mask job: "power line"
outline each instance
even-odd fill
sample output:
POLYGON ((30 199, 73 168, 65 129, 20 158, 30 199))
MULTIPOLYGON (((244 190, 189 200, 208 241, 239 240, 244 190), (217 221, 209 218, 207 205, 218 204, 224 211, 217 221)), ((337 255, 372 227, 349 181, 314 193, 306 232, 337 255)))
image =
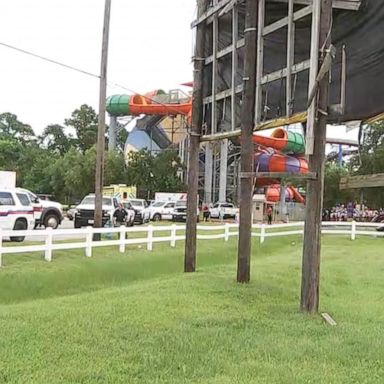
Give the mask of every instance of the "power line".
POLYGON ((0 45, 14 50, 31 56, 51 63, 67 68, 92 77, 99 78, 100 78, 100 76, 84 70, 75 67, 43 56, 34 53, 14 46, 6 43, 0 42, 0 45))
MULTIPOLYGON (((5 47, 16 51, 39 59, 60 66, 95 78, 100 79, 100 75, 95 74, 84 70, 47 57, 32 52, 0 41, 0 45, 5 47)), ((113 82, 108 82, 107 85, 111 87, 118 87, 127 91, 133 94, 136 94, 145 98, 158 105, 167 106, 167 105, 150 97, 141 94, 127 87, 117 83, 113 82)), ((171 113, 172 110, 178 114, 182 114, 177 109, 175 103, 175 108, 169 108, 171 113)))

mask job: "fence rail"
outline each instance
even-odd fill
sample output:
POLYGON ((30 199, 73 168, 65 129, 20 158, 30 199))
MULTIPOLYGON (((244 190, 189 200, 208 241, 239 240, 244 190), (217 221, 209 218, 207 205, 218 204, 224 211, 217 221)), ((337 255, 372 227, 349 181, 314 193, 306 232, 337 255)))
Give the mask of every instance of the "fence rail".
MULTIPOLYGON (((152 251, 154 243, 167 242, 172 247, 176 247, 176 242, 185 240, 185 225, 178 225, 174 224, 167 226, 152 226, 152 225, 136 227, 98 228, 89 227, 81 229, 59 229, 53 230, 49 228, 42 230, 8 231, 0 230, 0 268, 2 264, 2 255, 35 252, 43 252, 45 261, 52 261, 53 251, 76 249, 84 249, 86 257, 91 257, 93 249, 97 247, 117 246, 120 252, 124 254, 127 245, 145 244, 148 251, 152 251), (44 237, 42 244, 34 245, 27 244, 25 245, 7 246, 4 240, 13 237, 25 237, 31 238, 44 237), (93 241, 93 236, 99 233, 109 236, 109 240, 93 241), (68 242, 53 242, 59 236, 65 236, 68 242), (130 238, 129 234, 143 233, 143 236, 130 238), (163 232, 167 235, 155 236, 158 232, 163 232), (112 239, 113 234, 117 234, 117 239, 112 239), (77 241, 70 237, 77 236, 77 241)), ((366 223, 351 221, 353 222, 322 222, 322 234, 341 235, 348 235, 353 241, 358 236, 365 236, 384 237, 384 233, 373 230, 384 225, 379 223, 366 223)), ((297 235, 303 235, 304 222, 292 222, 292 223, 268 225, 255 223, 252 227, 252 236, 260 238, 260 243, 264 243, 267 237, 275 237, 297 235)), ((198 235, 197 240, 214 240, 223 239, 227 242, 231 236, 238 236, 238 224, 225 223, 221 225, 197 225, 198 235)))

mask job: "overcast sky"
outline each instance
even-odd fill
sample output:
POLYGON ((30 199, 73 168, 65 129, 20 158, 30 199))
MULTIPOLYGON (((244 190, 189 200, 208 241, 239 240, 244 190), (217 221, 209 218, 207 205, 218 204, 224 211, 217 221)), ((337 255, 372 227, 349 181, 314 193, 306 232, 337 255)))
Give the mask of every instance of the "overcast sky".
MULTIPOLYGON (((116 82, 140 93, 159 88, 167 90, 178 87, 180 83, 192 80, 192 34, 190 24, 195 15, 195 0, 139 0, 112 0, 108 78, 110 82, 116 82)), ((9 44, 97 74, 99 73, 104 0, 10 0, 0 2, 0 42, 9 44)), ((0 112, 11 112, 17 115, 21 121, 31 124, 38 134, 50 123, 62 123, 74 109, 84 103, 90 104, 97 110, 99 85, 98 80, 0 46, 0 112)), ((108 87, 107 95, 127 92, 119 88, 108 87)))

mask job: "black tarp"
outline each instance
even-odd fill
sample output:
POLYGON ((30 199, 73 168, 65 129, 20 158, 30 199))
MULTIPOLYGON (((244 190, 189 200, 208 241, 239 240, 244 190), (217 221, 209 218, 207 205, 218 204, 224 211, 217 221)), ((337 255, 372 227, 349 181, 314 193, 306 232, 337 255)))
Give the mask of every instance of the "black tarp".
MULTIPOLYGON (((337 47, 337 56, 332 66, 331 77, 330 104, 340 104, 341 72, 341 57, 342 45, 346 46, 347 62, 346 105, 344 116, 334 115, 329 120, 338 121, 362 120, 384 112, 384 0, 363 0, 360 9, 356 11, 338 10, 334 8, 333 15, 332 42, 337 47)), ((286 67, 286 55, 287 27, 266 36, 264 44, 264 75, 286 67)), ((263 86, 263 110, 267 111, 262 120, 268 120, 285 115, 285 78, 263 86)), ((296 23, 295 50, 295 63, 309 59, 310 53, 311 15, 296 23)), ((294 96, 294 113, 305 111, 307 103, 309 70, 297 74, 294 96)), ((266 10, 266 26, 287 15, 287 4, 267 3, 266 10)), ((219 24, 219 36, 220 48, 227 44, 232 32, 232 24, 231 17, 226 16, 219 24)), ((219 84, 230 87, 231 60, 226 60, 218 65, 218 72, 219 84)), ((241 84, 244 49, 238 49, 239 63, 236 85, 241 84)), ((242 29, 245 5, 239 6, 239 38, 243 35, 242 29)), ((207 35, 207 48, 206 53, 210 55, 212 34, 210 29, 207 35)), ((206 84, 211 84, 211 65, 206 68, 206 84)), ((205 96, 210 95, 210 85, 206 85, 204 91, 205 96)), ((231 123, 227 120, 226 124, 221 123, 227 131, 231 123)), ((304 6, 294 6, 296 10, 304 6)), ((228 114, 223 114, 225 120, 228 114)))

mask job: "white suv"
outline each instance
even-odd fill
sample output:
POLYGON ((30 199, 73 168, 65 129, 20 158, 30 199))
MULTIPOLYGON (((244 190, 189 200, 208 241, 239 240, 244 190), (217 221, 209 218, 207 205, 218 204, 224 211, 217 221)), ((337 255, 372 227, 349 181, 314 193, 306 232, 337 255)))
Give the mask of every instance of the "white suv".
MULTIPOLYGON (((5 230, 24 230, 33 229, 35 221, 33 208, 30 203, 27 193, 13 189, 0 189, 0 229, 5 230)), ((10 238, 10 240, 19 242, 24 240, 24 236, 15 236, 10 238)))
POLYGON ((163 202, 157 201, 159 202, 155 202, 147 208, 146 207, 146 211, 149 211, 150 219, 154 221, 158 221, 166 219, 171 220, 172 218, 172 214, 174 210, 175 206, 175 202, 169 201, 163 202))
POLYGON ((28 195, 29 200, 32 207, 33 207, 35 220, 35 228, 39 226, 52 227, 50 228, 56 229, 60 225, 64 218, 63 215, 63 209, 60 203, 48 200, 41 199, 29 190, 18 188, 15 190, 28 195))

